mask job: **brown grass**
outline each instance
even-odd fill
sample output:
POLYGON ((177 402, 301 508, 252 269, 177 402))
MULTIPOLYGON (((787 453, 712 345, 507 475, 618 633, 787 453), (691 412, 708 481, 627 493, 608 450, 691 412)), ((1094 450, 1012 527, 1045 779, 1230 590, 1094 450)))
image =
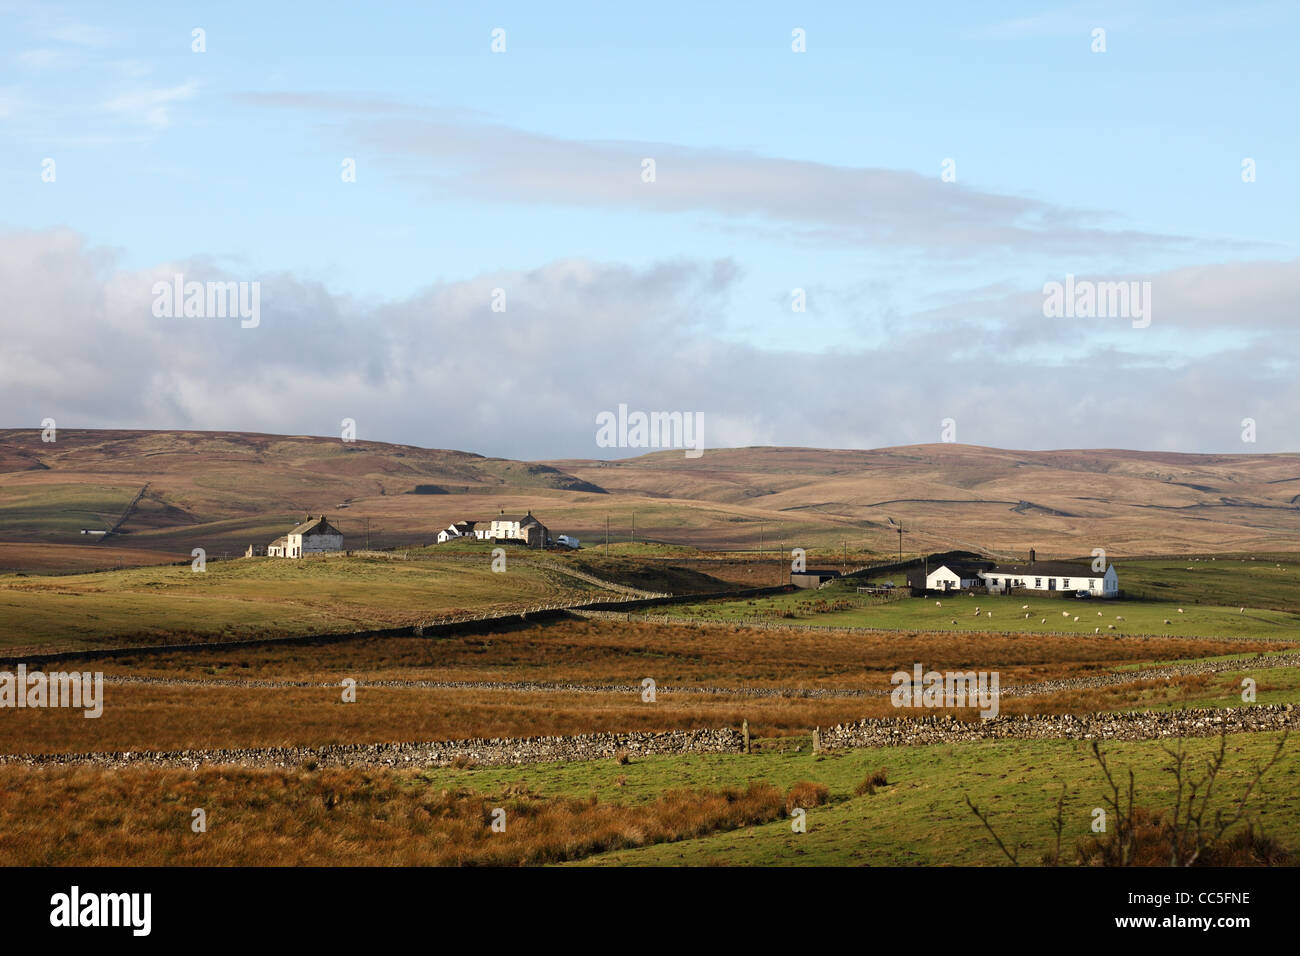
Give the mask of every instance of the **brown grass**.
POLYGON ((596 798, 544 797, 517 785, 492 793, 430 788, 415 774, 208 769, 195 772, 140 767, 114 772, 83 768, 8 768, 0 770, 0 833, 0 866, 201 865, 512 865, 562 862, 613 850, 699 837, 713 832, 768 822, 780 817, 785 799, 776 787, 757 781, 742 789, 668 791, 650 803, 626 806, 600 803, 596 798), (192 809, 205 809, 208 832, 191 831, 192 809), (505 832, 491 830, 497 808, 504 810, 505 832))
MULTIPOLYGON (((1215 867, 1270 866, 1288 865, 1293 862, 1293 855, 1278 841, 1255 829, 1252 823, 1248 822, 1229 836, 1209 845, 1193 865, 1215 867)), ((1135 807, 1132 813, 1132 854, 1127 865, 1168 867, 1175 849, 1174 844, 1181 836, 1162 811, 1135 807)), ((1113 832, 1104 836, 1080 838, 1076 846, 1077 863, 1089 866, 1120 866, 1121 838, 1119 833, 1113 832)))
POLYGON ((997 634, 941 633, 858 634, 822 633, 797 628, 769 630, 658 625, 609 621, 567 621, 436 638, 401 637, 319 644, 270 646, 217 651, 179 651, 94 662, 104 673, 167 676, 322 680, 467 680, 607 682, 637 683, 649 675, 661 685, 889 687, 889 675, 921 661, 928 668, 958 670, 1000 668, 1002 685, 1092 675, 1123 664, 1284 649, 1282 642, 1085 636, 1069 638, 997 634))
POLYGON ((809 781, 799 781, 792 785, 786 797, 785 804, 786 814, 791 813, 795 808, 810 809, 826 804, 829 800, 829 788, 821 783, 809 781))
POLYGON ((869 795, 874 795, 878 787, 883 787, 888 785, 886 769, 882 768, 877 770, 865 779, 855 787, 855 793, 858 796, 869 795))
MULTIPOLYGON (((31 753, 295 746, 486 737, 667 730, 749 725, 754 739, 804 734, 812 727, 828 727, 864 718, 900 716, 887 697, 810 699, 801 697, 749 698, 713 695, 660 694, 655 704, 642 703, 638 693, 614 694, 360 687, 355 704, 342 704, 338 688, 245 688, 106 685, 103 717, 86 720, 78 709, 10 709, 0 724, 0 753, 31 753)), ((1171 684, 1161 680, 1002 701, 1002 714, 1085 713, 1196 697, 1214 686, 1206 676, 1193 676, 1171 684)), ((980 720, 977 709, 939 710, 966 720, 980 720)))

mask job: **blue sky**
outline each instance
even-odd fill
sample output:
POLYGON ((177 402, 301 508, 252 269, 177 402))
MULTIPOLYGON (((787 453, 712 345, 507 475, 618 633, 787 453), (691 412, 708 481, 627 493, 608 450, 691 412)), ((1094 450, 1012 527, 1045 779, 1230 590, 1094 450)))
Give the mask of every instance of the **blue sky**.
MULTIPOLYGON (((591 332, 569 400, 525 442, 501 429, 512 408, 463 410, 474 423, 451 433, 385 410, 382 392, 357 401, 377 425, 365 436, 518 455, 598 454, 578 420, 623 401, 715 413, 717 441, 849 445, 937 440, 936 414, 982 407, 1017 365, 1068 365, 1082 377, 1054 395, 1076 429, 1063 435, 1043 422, 966 431, 961 440, 1044 448, 1084 444, 1242 450, 1230 425, 1253 412, 1276 418, 1258 450, 1294 448, 1292 354, 1269 345, 1293 311, 1299 194, 1296 49, 1300 11, 1294 4, 1105 3, 1056 5, 935 3, 904 10, 861 4, 403 4, 0 4, 0 229, 29 240, 70 231, 78 244, 62 268, 112 286, 113 277, 167 271, 176 264, 299 290, 269 298, 265 351, 280 313, 287 342, 308 334, 320 303, 437 356, 437 325, 417 336, 408 313, 442 297, 456 316, 456 288, 495 287, 564 262, 593 263, 617 278, 581 280, 591 296, 669 265, 699 274, 674 287, 653 321, 718 389, 672 388, 654 373, 637 382, 588 373, 609 352, 591 332), (911 425, 840 432, 787 419, 767 392, 715 411, 708 401, 737 392, 724 381, 733 363, 771 364, 770 390, 801 395, 828 374, 817 362, 856 357, 903 417, 935 396, 911 425), (1158 317, 1140 338, 1124 322, 1044 333, 1033 308, 1044 282, 1069 274, 1153 280, 1158 317), (1237 400, 1223 420, 1170 425, 1202 391, 1211 373, 1237 400), (1258 304, 1249 317, 1233 306, 1243 269, 1262 262, 1258 304), (1116 393, 1149 412, 1110 417, 1080 411, 1116 393), (640 158, 656 159, 656 183, 640 182, 640 158), (793 288, 807 290, 808 312, 791 313, 793 288), (791 52, 792 29, 806 30, 807 53, 791 52), (42 159, 56 159, 57 182, 41 181, 42 159), (357 182, 340 180, 343 159, 356 159, 357 182), (506 30, 506 52, 491 52, 492 29, 506 30), (1242 183, 1243 158, 1257 163, 1257 181, 1242 183), (205 30, 206 53, 191 51, 193 28, 205 30), (939 180, 946 159, 955 160, 956 183, 939 180), (1092 52, 1094 28, 1105 29, 1105 53, 1092 52), (1251 349, 1271 356, 1250 372, 1251 349)), ((183 382, 154 379, 168 397, 154 406, 116 398, 127 382, 104 381, 105 395, 21 394, 24 415, 55 405, 73 420, 102 425, 241 427, 238 410, 197 407, 183 382)), ((529 323, 443 337, 464 351, 507 348, 500 335, 538 350, 570 328, 544 281, 529 323)), ((405 406, 427 386, 389 360, 373 354, 358 381, 394 381, 390 404, 405 406)), ((312 421, 259 409, 242 426, 329 433, 312 421)), ((128 334, 182 347, 143 319, 128 334)), ((622 292, 579 308, 619 310, 622 292)), ((247 340, 227 347, 246 361, 256 356, 247 340)))

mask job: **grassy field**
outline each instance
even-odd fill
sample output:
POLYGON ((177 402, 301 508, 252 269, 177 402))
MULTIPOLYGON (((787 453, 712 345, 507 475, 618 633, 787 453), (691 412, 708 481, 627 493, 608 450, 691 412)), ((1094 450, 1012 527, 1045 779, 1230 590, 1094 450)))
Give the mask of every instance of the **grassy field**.
POLYGON ((853 584, 834 583, 816 591, 796 592, 760 598, 711 601, 699 604, 676 605, 655 612, 683 618, 726 622, 762 618, 783 623, 935 631, 947 630, 1016 633, 1062 632, 1091 635, 1098 627, 1102 633, 1162 634, 1183 636, 1300 639, 1300 612, 1255 607, 1223 606, 1166 601, 1086 600, 1018 596, 968 595, 901 599, 880 604, 857 594, 853 584))
MULTIPOLYGON (((187 770, 0 767, 0 864, 248 864, 252 865, 577 862, 602 865, 1000 865, 1008 862, 963 801, 967 796, 988 813, 995 830, 1024 863, 1035 864, 1056 845, 1051 826, 1064 788, 1062 856, 1069 864, 1075 840, 1089 836, 1093 808, 1104 805, 1104 779, 1082 743, 1060 741, 999 741, 812 754, 806 748, 745 755, 703 755, 504 768, 356 772, 217 769, 187 770), (791 794, 813 794, 808 782, 825 786, 827 796, 794 802, 807 810, 807 833, 794 833, 787 815, 791 794), (195 835, 190 826, 194 807, 206 810, 208 832, 195 835), (506 834, 491 832, 491 810, 506 808, 506 834), (883 771, 887 782, 860 794, 860 784, 883 771)), ((1292 852, 1300 847, 1300 760, 1293 740, 1250 803, 1251 817, 1292 852)), ((1138 806, 1166 808, 1174 798, 1164 742, 1108 742, 1103 751, 1120 774, 1134 770, 1138 806)), ((1228 737, 1228 757, 1214 806, 1226 806, 1243 792, 1253 764, 1264 762, 1276 744, 1277 734, 1228 737)), ((1218 746, 1215 740, 1192 740, 1185 746, 1198 764, 1218 746)))
POLYGON ((490 608, 507 610, 550 601, 615 596, 578 579, 520 560, 503 573, 492 573, 489 555, 481 561, 428 559, 403 561, 335 556, 293 561, 259 558, 209 563, 201 574, 189 566, 137 568, 120 571, 54 577, 0 576, 0 646, 75 650, 104 646, 328 633, 406 626, 434 617, 490 608))

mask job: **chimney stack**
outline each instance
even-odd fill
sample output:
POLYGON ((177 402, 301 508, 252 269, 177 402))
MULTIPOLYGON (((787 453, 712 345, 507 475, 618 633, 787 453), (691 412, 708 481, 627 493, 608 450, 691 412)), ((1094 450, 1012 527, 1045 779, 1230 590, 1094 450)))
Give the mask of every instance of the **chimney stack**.
POLYGON ((1036 554, 1035 549, 1031 548, 1029 552, 1029 562, 1032 566, 1036 561, 1036 554))

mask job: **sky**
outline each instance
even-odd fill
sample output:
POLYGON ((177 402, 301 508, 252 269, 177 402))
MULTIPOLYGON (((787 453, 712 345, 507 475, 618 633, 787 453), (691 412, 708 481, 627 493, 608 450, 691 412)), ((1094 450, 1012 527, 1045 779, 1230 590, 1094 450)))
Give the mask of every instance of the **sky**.
POLYGON ((620 409, 699 416, 706 448, 765 444, 864 449, 948 440, 1009 448, 1105 448, 1224 453, 1295 451, 1300 443, 1300 317, 1298 5, 1292 3, 872 4, 361 4, 0 3, 0 427, 193 428, 339 436, 347 419, 358 437, 529 459, 639 455, 636 434, 615 448, 599 442, 598 417, 620 409), (184 283, 257 285, 257 322, 158 301, 178 274, 184 283), (1133 295, 1085 301, 1076 290, 1114 282, 1133 295), (1071 309, 1052 312, 1048 289, 1070 283, 1071 309))

